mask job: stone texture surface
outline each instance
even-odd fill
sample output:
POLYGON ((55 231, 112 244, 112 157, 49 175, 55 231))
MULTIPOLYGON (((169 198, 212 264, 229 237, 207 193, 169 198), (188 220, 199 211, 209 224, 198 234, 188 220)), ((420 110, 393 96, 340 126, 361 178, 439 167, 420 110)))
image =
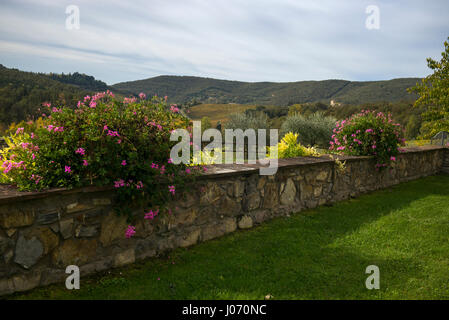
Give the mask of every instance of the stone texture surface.
POLYGON ((182 247, 187 247, 195 244, 199 241, 200 235, 200 229, 198 229, 192 231, 186 235, 180 238, 179 242, 179 246, 182 247))
POLYGON ((123 266, 127 264, 134 263, 135 261, 135 251, 132 247, 131 249, 129 249, 116 255, 115 258, 114 262, 114 266, 118 267, 123 266))
POLYGON ((33 224, 35 218, 35 214, 33 210, 21 211, 23 210, 16 210, 6 207, 0 208, 0 227, 5 228, 14 228, 26 226, 33 224))
POLYGON ((14 262, 22 266, 23 268, 28 269, 37 263, 39 259, 43 256, 44 252, 44 247, 40 240, 35 236, 30 239, 26 239, 21 233, 16 244, 14 262))
POLYGON ((282 188, 282 185, 281 187, 282 191, 280 199, 281 199, 281 204, 288 205, 290 205, 294 203, 296 198, 296 188, 294 183, 292 179, 290 177, 282 188))
MULTIPOLYGON (((137 260, 152 257, 178 247, 187 247, 234 232, 237 228, 246 229, 278 216, 288 215, 305 209, 354 197, 364 193, 422 177, 438 173, 449 163, 449 149, 416 149, 400 155, 391 170, 375 171, 373 159, 362 157, 348 157, 344 170, 338 169, 333 160, 325 157, 320 158, 280 159, 278 172, 271 176, 263 176, 251 165, 235 165, 223 170, 213 168, 184 194, 179 195, 179 200, 167 204, 173 211, 172 215, 163 214, 152 220, 137 219, 134 223, 137 232, 133 238, 125 239, 125 233, 128 223, 125 216, 118 216, 113 209, 113 191, 97 190, 71 190, 66 193, 60 190, 43 193, 21 193, 8 190, 3 193, 0 185, 0 296, 52 283, 65 281, 65 266, 72 264, 80 266, 81 272, 85 275, 132 263, 137 260)), ((142 210, 129 204, 138 217, 142 210)))
POLYGON ((241 229, 247 229, 253 227, 253 219, 249 216, 245 215, 240 219, 238 223, 238 227, 241 229))
POLYGON ((89 240, 85 239, 70 239, 63 242, 57 249, 53 251, 52 257, 52 261, 55 266, 62 267, 64 268, 69 265, 76 265, 80 266, 92 260, 96 256, 97 243, 96 239, 89 240))
POLYGON ((101 242, 103 246, 107 246, 115 241, 123 238, 128 225, 126 222, 126 216, 118 216, 114 211, 110 211, 108 215, 103 220, 101 226, 100 242, 101 242))
POLYGON ((75 236, 78 238, 89 237, 95 237, 99 232, 100 226, 98 225, 80 225, 76 228, 75 232, 75 236))
POLYGON ((61 235, 64 239, 67 239, 71 237, 72 235, 74 222, 73 218, 68 218, 70 219, 61 220, 59 224, 60 228, 59 227, 61 235))
POLYGON ((46 227, 38 227, 35 229, 33 229, 27 232, 26 235, 27 238, 36 237, 39 239, 43 247, 43 254, 46 255, 52 251, 52 250, 58 246, 59 242, 59 238, 50 228, 46 227))

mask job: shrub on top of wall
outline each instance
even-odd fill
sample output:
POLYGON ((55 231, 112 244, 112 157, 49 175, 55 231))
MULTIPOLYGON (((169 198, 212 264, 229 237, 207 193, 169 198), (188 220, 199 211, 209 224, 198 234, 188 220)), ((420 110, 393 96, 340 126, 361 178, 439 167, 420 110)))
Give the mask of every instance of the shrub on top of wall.
POLYGON ((269 153, 269 157, 273 157, 274 149, 277 149, 278 158, 290 158, 308 156, 319 156, 319 153, 312 147, 306 147, 300 144, 299 139, 299 134, 290 132, 285 135, 277 145, 269 148, 270 152, 269 153))
POLYGON ((354 115, 348 119, 343 120, 337 123, 336 127, 333 131, 332 139, 330 142, 330 150, 349 155, 360 156, 374 156, 377 161, 376 168, 387 167, 392 161, 396 161, 396 158, 400 151, 400 147, 406 143, 403 137, 403 131, 400 124, 393 122, 390 114, 385 115, 385 113, 365 110, 360 113, 354 115))
POLYGON ((170 132, 176 128, 189 128, 189 120, 179 113, 179 109, 174 106, 169 107, 164 100, 159 98, 147 99, 143 93, 137 98, 126 98, 120 101, 109 91, 85 97, 83 101, 79 101, 76 108, 46 106, 50 109, 50 115, 43 115, 44 121, 25 128, 19 128, 7 140, 9 147, 1 151, 0 168, 2 182, 16 185, 20 190, 38 190, 57 187, 71 188, 91 185, 115 187, 118 203, 132 201, 152 210, 153 214, 163 208, 164 204, 195 170, 195 168, 172 164, 169 158, 171 148, 176 142, 170 142, 170 132))

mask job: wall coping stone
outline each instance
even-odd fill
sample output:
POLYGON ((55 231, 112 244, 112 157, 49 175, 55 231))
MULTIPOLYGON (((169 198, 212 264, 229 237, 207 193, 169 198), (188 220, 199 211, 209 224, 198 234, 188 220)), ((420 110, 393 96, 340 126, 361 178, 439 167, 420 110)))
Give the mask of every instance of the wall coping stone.
MULTIPOLYGON (((18 200, 27 200, 43 198, 56 195, 78 193, 89 193, 94 192, 109 191, 115 189, 111 186, 88 186, 80 188, 71 189, 63 188, 57 188, 40 191, 20 191, 14 186, 10 185, 0 184, 0 204, 5 204, 15 202, 18 200)), ((202 180, 204 179, 219 178, 238 175, 249 175, 254 173, 264 166, 258 160, 256 164, 224 164, 206 165, 207 172, 201 174, 197 179, 202 180)), ((278 169, 293 168, 304 166, 309 166, 314 164, 333 163, 337 160, 350 162, 373 158, 369 156, 354 156, 334 155, 332 160, 331 155, 322 155, 319 157, 303 157, 284 159, 278 159, 278 169)), ((438 146, 428 145, 430 146, 412 147, 404 148, 401 153, 419 153, 445 149, 449 150, 449 148, 444 146, 438 146)))

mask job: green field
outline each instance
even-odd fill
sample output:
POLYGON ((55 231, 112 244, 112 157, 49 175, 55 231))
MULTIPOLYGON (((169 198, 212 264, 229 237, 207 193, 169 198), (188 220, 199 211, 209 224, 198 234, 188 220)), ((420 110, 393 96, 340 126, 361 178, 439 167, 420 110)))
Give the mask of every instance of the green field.
POLYGON ((248 109, 254 109, 257 107, 254 105, 230 104, 202 104, 194 106, 190 109, 189 117, 194 120, 201 120, 201 118, 206 116, 210 118, 211 124, 215 127, 219 120, 223 125, 228 120, 230 115, 234 113, 241 113, 248 109))

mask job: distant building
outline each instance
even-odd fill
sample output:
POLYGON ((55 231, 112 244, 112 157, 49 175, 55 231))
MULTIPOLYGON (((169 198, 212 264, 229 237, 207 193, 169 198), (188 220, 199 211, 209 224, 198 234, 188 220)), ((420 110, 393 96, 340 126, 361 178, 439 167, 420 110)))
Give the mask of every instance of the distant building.
POLYGON ((337 102, 333 100, 331 100, 330 103, 330 107, 339 107, 343 104, 337 102))

